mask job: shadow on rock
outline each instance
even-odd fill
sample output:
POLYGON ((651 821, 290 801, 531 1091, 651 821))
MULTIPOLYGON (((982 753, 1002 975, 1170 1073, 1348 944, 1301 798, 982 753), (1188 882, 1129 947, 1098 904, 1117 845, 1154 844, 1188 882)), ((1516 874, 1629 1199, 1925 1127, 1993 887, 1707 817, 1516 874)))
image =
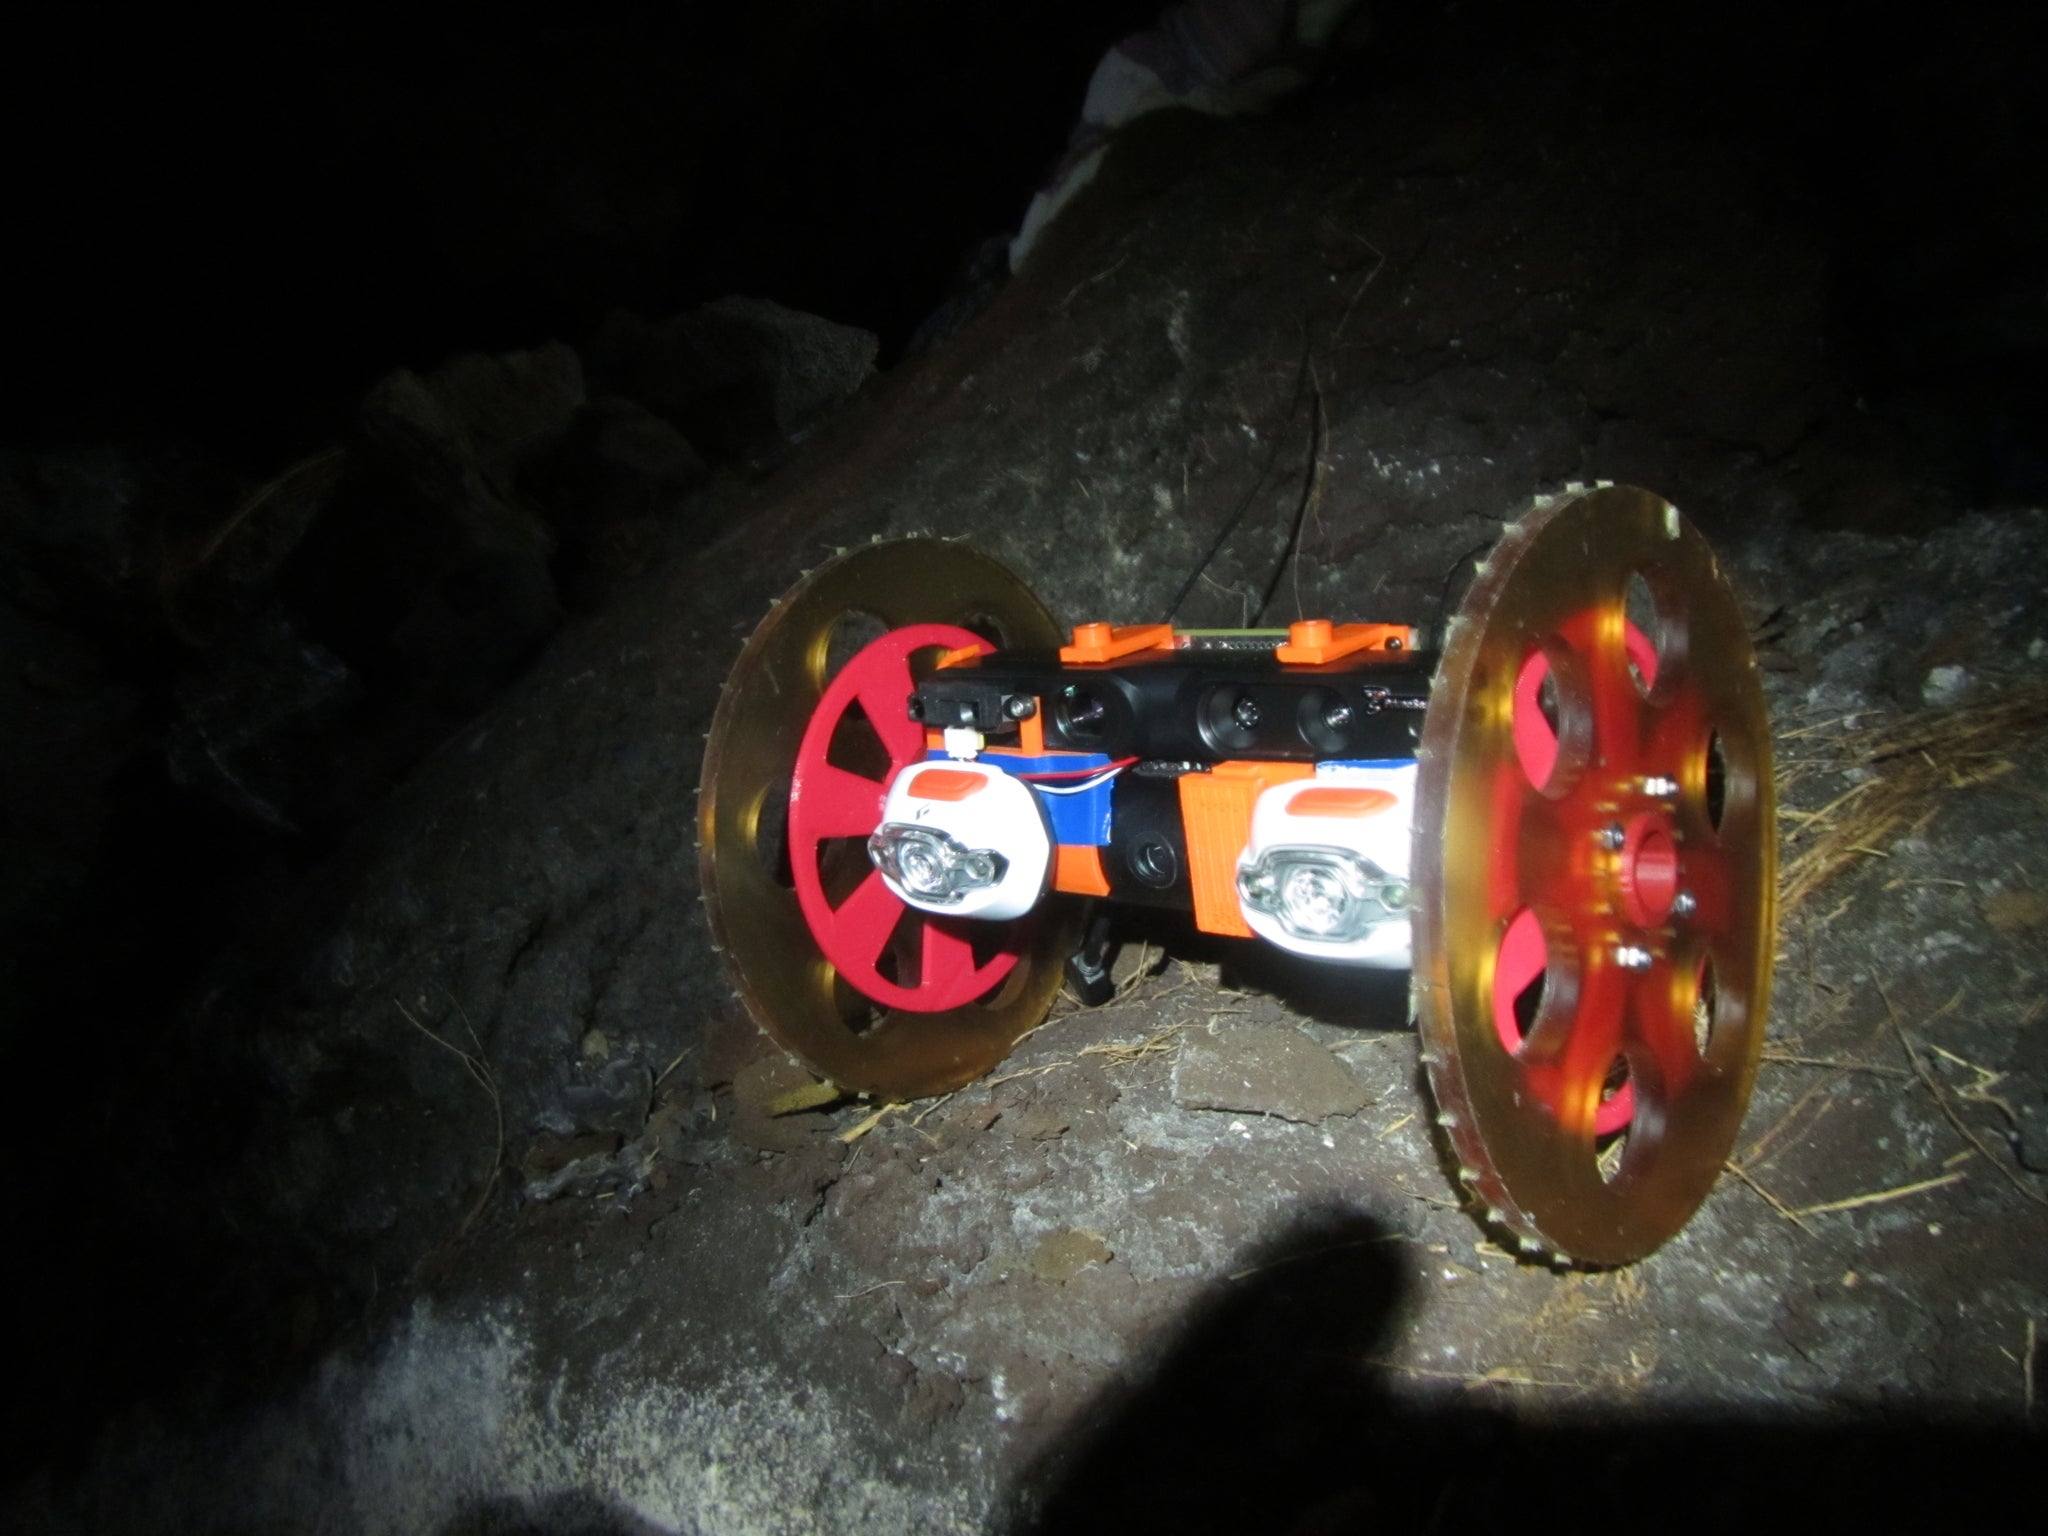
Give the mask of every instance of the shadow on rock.
POLYGON ((1267 992, 1283 1001, 1292 1011, 1326 1024, 1359 1031, 1406 1031, 1410 1020, 1409 971, 1332 964, 1291 955, 1275 946, 1248 941, 1233 945, 1225 965, 1225 984, 1267 992))
POLYGON ((1265 1531, 1297 1536, 1366 1530, 1461 1530, 1552 1515, 1582 1521, 1602 1509, 1658 1509, 1685 1528, 1735 1528, 1769 1510, 1827 1511, 1826 1528, 1915 1529, 1971 1501, 2009 1509, 2035 1506, 2043 1437, 2012 1422, 1932 1421, 1854 1412, 1756 1419, 1668 1413, 1652 1417, 1479 1395, 1448 1379, 1437 1394, 1395 1377, 1382 1363, 1413 1289, 1412 1251, 1400 1237, 1364 1216, 1314 1213, 1258 1252, 1194 1314, 1154 1368, 1134 1385, 1110 1393, 1025 1474, 1015 1530, 1037 1536, 1164 1529, 1186 1533, 1265 1531))
POLYGON ((658 1536, 666 1529, 585 1492, 572 1492, 531 1501, 506 1498, 483 1500, 469 1506, 441 1529, 437 1536, 658 1536))
POLYGON ((1027 1485, 1049 1489, 1038 1506, 1033 1532, 1287 1530, 1291 1521, 1343 1495, 1356 1481, 1359 1428, 1388 1416, 1370 1361, 1383 1350, 1409 1291, 1408 1261, 1398 1235, 1362 1215, 1313 1213, 1259 1251, 1195 1315, 1147 1380, 1102 1402, 1029 1476, 1027 1485))

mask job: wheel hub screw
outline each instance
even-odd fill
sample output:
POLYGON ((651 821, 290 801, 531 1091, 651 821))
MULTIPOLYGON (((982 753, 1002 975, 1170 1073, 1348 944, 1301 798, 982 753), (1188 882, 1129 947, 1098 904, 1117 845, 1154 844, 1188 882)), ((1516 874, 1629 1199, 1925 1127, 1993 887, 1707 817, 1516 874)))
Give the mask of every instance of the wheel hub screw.
POLYGON ((1643 791, 1650 796, 1667 797, 1674 795, 1678 792, 1679 786, 1676 780, 1667 776, 1653 775, 1645 778, 1643 782, 1643 791))
POLYGON ((1646 949, 1635 945, 1622 945, 1615 950, 1615 963, 1624 969, 1634 971, 1640 971, 1648 968, 1653 958, 1646 949))
POLYGON ((1241 698, 1233 706, 1232 715, 1237 724, 1244 729, 1251 730, 1257 727, 1261 718, 1261 711, 1254 700, 1247 698, 1241 698))
POLYGON ((1347 704, 1338 703, 1332 705, 1324 711, 1322 718, 1324 725, 1331 729, 1342 729, 1350 725, 1354 718, 1354 710, 1347 704))
POLYGON ((1622 826, 1617 823, 1603 828, 1597 835, 1601 846, 1609 850, 1619 851, 1625 843, 1625 833, 1622 826))
POLYGON ((1679 891, 1673 899, 1671 907, 1672 914, 1681 918, 1689 917, 1697 910, 1697 900, 1693 893, 1686 891, 1679 891))

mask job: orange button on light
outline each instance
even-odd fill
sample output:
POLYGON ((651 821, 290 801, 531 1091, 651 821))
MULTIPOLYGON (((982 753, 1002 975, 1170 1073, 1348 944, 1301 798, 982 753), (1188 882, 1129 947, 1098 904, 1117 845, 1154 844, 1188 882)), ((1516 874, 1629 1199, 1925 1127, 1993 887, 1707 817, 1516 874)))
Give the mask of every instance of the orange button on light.
POLYGON ((1398 804, 1398 796, 1386 790, 1374 788, 1315 787, 1298 792, 1288 804, 1289 811, 1302 816, 1364 818, 1379 814, 1398 804))
POLYGON ((982 775, 963 770, 943 768, 930 768, 920 772, 911 780, 907 791, 910 797, 924 800, 958 802, 984 789, 987 781, 982 775))

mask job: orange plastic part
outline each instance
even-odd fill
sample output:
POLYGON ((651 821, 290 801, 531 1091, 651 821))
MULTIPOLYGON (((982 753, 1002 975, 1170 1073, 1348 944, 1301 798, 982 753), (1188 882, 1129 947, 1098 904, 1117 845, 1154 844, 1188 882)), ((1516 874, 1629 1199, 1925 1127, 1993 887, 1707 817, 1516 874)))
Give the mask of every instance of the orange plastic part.
POLYGON ((1253 932, 1244 920, 1235 887, 1237 861, 1248 842, 1253 806, 1260 793, 1273 785, 1314 775, 1310 764, 1226 760, 1207 773, 1187 773, 1177 779, 1196 924, 1203 932, 1251 938, 1253 932))
POLYGON ((1365 818, 1381 813, 1399 804, 1397 795, 1384 789, 1365 787, 1332 787, 1314 788, 1300 792, 1288 803, 1292 814, 1314 817, 1365 818))
POLYGON ((1071 643, 1060 650, 1060 661, 1070 664, 1101 664, 1144 650, 1174 648, 1175 635, 1170 623, 1115 627, 1105 623, 1089 623, 1073 627, 1071 643))
POLYGON ((924 800, 951 802, 961 801, 985 789, 987 781, 982 775, 962 770, 935 767, 922 770, 909 782, 908 793, 911 797, 924 800))
POLYGON ((1084 845, 1057 845, 1053 885, 1056 890, 1069 894, 1099 897, 1109 897, 1110 889, 1098 847, 1084 845))
POLYGON ((1275 657, 1284 664, 1296 665, 1324 664, 1366 650, 1399 651, 1413 648, 1413 630, 1407 625, 1371 623, 1333 625, 1328 619, 1298 621, 1290 625, 1288 640, 1275 648, 1275 657))
MULTIPOLYGON (((984 748, 984 756, 988 753, 1034 756, 1044 755, 1042 704, 1034 699, 1034 713, 1019 723, 1019 745, 1015 748, 984 748)), ((926 750, 936 752, 945 750, 946 745, 944 730, 927 726, 924 731, 926 750)))

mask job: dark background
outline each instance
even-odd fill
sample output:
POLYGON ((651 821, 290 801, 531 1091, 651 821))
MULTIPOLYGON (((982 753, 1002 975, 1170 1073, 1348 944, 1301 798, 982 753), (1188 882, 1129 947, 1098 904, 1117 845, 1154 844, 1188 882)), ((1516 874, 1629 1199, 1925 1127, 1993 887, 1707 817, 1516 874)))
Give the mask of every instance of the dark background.
MULTIPOLYGON (((0 113, 8 169, 0 289, 8 356, 0 440, 181 430, 260 449, 316 439, 350 395, 393 365, 427 366, 450 351, 584 337, 613 306, 660 315, 726 292, 754 293, 879 332, 888 363, 983 238, 1014 230, 1031 191, 1057 159, 1096 56, 1155 12, 1145 0, 1062 0, 1025 4, 795 0, 779 5, 600 9, 594 17, 392 18, 327 7, 263 18, 39 16, 9 40, 0 113)), ((2029 77, 2041 31, 2030 6, 1925 7, 1884 17, 1857 6, 1396 4, 1376 7, 1374 42, 1329 88, 1368 89, 1373 71, 1468 48, 1612 54, 1616 98, 1663 97, 1714 135, 1743 138, 1790 195, 1824 204, 1833 236, 1840 361, 1872 395, 1930 411, 1967 399, 1966 421, 1923 426, 1930 444, 1992 490, 2040 486, 2041 452, 2022 444, 2042 403, 2048 227, 2043 95, 2029 77)))
POLYGON ((1153 13, 1145 0, 1057 0, 1030 4, 796 3, 603 9, 572 18, 384 16, 325 6, 243 20, 158 14, 131 21, 44 18, 10 46, 5 124, 10 208, 4 303, 10 347, 4 435, 186 429, 212 438, 317 431, 320 409, 397 365, 427 366, 455 348, 495 348, 587 334, 613 306, 661 315, 731 291, 758 295, 877 331, 899 345, 983 236, 1013 229, 1033 186, 1057 158, 1099 52, 1153 13))

